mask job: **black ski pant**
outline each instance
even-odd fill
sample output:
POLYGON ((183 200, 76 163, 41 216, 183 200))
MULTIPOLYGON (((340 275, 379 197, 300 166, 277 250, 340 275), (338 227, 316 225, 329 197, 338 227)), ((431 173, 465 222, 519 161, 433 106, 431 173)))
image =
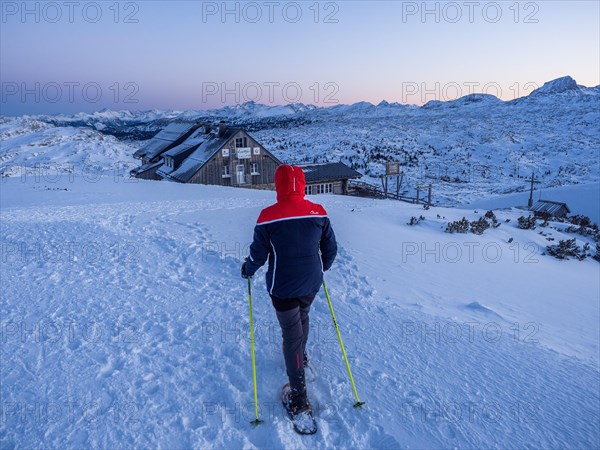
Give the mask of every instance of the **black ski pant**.
POLYGON ((304 354, 309 332, 309 311, 316 294, 310 296, 287 299, 282 299, 271 296, 273 305, 276 310, 276 314, 282 331, 283 343, 283 350, 287 374, 289 378, 290 387, 292 392, 293 399, 300 404, 306 403, 306 387, 304 375, 304 354))

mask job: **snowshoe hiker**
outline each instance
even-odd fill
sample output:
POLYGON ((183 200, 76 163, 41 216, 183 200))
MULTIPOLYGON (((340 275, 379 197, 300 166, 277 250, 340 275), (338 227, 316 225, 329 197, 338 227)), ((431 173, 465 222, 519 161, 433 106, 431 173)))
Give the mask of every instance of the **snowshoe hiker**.
POLYGON ((242 278, 252 277, 258 269, 268 261, 268 269, 266 275, 266 285, 282 331, 284 360, 289 381, 289 389, 284 406, 295 415, 310 410, 307 394, 304 370, 306 355, 305 351, 309 332, 309 313, 311 305, 323 282, 323 272, 330 268, 337 254, 337 246, 335 236, 325 209, 321 205, 305 200, 305 175, 300 167, 282 164, 275 172, 275 185, 277 193, 277 202, 261 211, 256 224, 249 255, 241 268, 242 278))

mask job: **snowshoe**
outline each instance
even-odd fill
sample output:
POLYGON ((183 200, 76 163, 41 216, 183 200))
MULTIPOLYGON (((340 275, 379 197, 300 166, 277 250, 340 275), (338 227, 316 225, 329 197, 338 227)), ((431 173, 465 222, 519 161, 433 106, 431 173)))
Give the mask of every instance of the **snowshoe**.
POLYGON ((312 409, 309 402, 302 406, 294 405, 292 394, 289 383, 282 386, 281 401, 293 426, 294 430, 298 433, 304 435, 309 435, 317 433, 317 425, 312 413, 312 409))

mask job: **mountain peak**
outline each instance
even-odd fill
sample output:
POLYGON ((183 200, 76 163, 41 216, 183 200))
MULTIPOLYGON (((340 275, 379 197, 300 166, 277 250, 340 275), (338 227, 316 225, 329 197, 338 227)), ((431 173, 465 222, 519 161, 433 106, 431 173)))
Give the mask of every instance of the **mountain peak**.
POLYGON ((543 86, 533 91, 530 95, 551 94, 562 93, 572 91, 576 92, 581 91, 582 86, 579 86, 575 80, 570 76, 566 76, 559 78, 546 82, 543 86))

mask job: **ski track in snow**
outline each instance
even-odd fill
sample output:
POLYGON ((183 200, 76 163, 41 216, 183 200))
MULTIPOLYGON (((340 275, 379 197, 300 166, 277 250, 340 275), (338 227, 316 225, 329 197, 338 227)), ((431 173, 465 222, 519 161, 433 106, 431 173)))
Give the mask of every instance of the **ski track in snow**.
MULTIPOLYGON (((341 448, 591 448, 599 446, 599 373, 595 367, 536 344, 523 343, 505 335, 494 341, 469 334, 463 323, 435 317, 401 305, 397 298, 381 298, 350 249, 341 246, 334 268, 326 277, 359 394, 366 404, 362 412, 352 407, 354 399, 324 295, 320 293, 313 306, 308 352, 318 376, 308 386, 320 431, 314 436, 295 436, 279 404, 279 390, 286 380, 277 321, 264 287, 264 268, 253 280, 258 396, 265 424, 253 429, 252 385, 246 283, 238 277, 243 248, 228 240, 225 251, 213 251, 230 225, 210 218, 213 213, 232 214, 247 224, 244 238, 251 239, 251 227, 263 200, 203 199, 7 209, 2 213, 2 243, 17 243, 27 239, 54 244, 63 250, 58 258, 41 258, 32 253, 2 266, 2 419, 0 433, 2 448, 341 448), (415 323, 464 330, 457 341, 409 333, 415 323), (95 243, 103 257, 82 256, 80 243, 95 243), (63 252, 69 242, 76 242, 73 260, 63 252)), ((465 307, 480 311, 487 307, 473 304, 465 307)))

